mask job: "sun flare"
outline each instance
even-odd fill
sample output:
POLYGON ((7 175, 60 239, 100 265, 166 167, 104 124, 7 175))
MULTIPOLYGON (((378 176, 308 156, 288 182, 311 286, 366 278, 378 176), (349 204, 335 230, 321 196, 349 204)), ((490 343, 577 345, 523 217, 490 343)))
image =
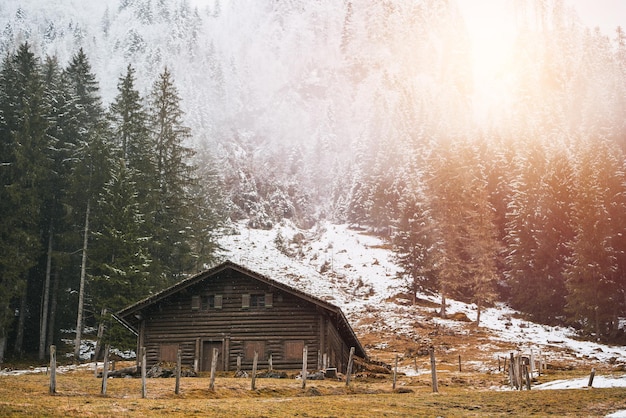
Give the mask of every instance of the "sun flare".
POLYGON ((511 2, 500 0, 488 0, 476 1, 460 0, 459 4, 464 17, 470 42, 470 50, 474 89, 473 100, 477 117, 482 118, 495 107, 504 105, 511 92, 507 89, 507 68, 511 62, 511 51, 515 37, 516 26, 511 2))

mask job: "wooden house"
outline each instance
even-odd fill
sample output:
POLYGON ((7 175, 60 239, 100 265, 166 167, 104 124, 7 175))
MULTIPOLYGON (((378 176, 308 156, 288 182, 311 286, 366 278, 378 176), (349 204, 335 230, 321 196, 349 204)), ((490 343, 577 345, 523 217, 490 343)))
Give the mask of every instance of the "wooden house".
POLYGON ((351 347, 355 347, 355 355, 367 359, 366 353, 340 308, 321 299, 254 272, 233 262, 228 261, 200 273, 118 312, 116 316, 138 334, 138 347, 146 347, 148 367, 161 361, 176 362, 177 350, 181 350, 182 362, 198 371, 210 370, 213 347, 219 349, 217 369, 224 371, 236 370, 238 358, 244 369, 252 365, 254 352, 258 352, 258 368, 267 367, 271 355, 273 369, 301 369, 303 349, 307 345, 309 368, 336 367, 339 372, 345 371, 351 347))

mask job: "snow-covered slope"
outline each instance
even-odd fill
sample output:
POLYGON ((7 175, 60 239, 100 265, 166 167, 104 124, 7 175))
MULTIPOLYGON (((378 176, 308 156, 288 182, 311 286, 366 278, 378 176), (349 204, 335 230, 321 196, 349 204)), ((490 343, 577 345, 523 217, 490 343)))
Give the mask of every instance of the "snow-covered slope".
MULTIPOLYGON (((384 347, 386 335, 399 335, 417 341, 428 340, 428 335, 423 335, 416 323, 422 322, 463 335, 472 329, 468 322, 441 319, 433 315, 435 307, 411 306, 402 295, 403 280, 398 276, 392 253, 381 239, 345 225, 322 224, 311 230, 300 230, 289 224, 285 223, 271 230, 254 230, 246 228, 244 222, 233 226, 233 234, 225 235, 220 242, 224 250, 224 257, 274 279, 315 295, 341 307, 358 334, 380 333, 381 339, 378 345, 384 347)), ((626 364, 626 347, 605 345, 576 339, 573 329, 540 325, 525 320, 505 304, 482 311, 479 329, 488 333, 493 345, 492 356, 506 356, 508 352, 498 352, 496 342, 507 342, 526 352, 534 350, 549 358, 556 357, 562 360, 575 360, 616 364, 626 364)), ((448 313, 463 313, 472 321, 476 319, 476 306, 448 299, 448 313)), ((420 295, 420 299, 434 304, 441 302, 437 296, 420 295)))

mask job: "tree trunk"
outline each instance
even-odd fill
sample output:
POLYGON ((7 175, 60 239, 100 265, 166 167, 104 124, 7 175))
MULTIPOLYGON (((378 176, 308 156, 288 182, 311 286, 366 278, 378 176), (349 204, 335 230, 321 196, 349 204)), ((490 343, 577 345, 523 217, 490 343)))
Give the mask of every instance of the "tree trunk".
POLYGON ((56 317, 57 301, 59 284, 59 280, 58 271, 55 271, 54 277, 54 281, 52 287, 52 292, 50 300, 50 312, 48 324, 47 336, 47 340, 49 343, 46 347, 46 351, 48 351, 48 346, 54 344, 54 340, 55 336, 54 333, 56 317))
POLYGON ((479 301, 477 304, 477 312, 476 325, 478 326, 480 323, 481 312, 482 310, 481 304, 479 301))
POLYGON ((96 346, 94 352, 94 357, 93 359, 96 363, 98 360, 102 345, 102 341, 104 333, 105 325, 105 317, 107 313, 107 309, 103 308, 101 312, 101 317, 97 333, 96 346))
POLYGON ((24 329, 26 316, 27 300, 27 286, 21 297, 17 330, 14 346, 14 353, 20 357, 21 357, 23 349, 24 329))
POLYGON ((38 356, 39 360, 43 360, 45 358, 46 346, 47 324, 48 317, 51 271, 52 258, 53 226, 53 222, 51 219, 49 229, 49 235, 46 265, 46 270, 44 288, 40 324, 39 347, 39 351, 38 356))
POLYGON ((442 292, 441 297, 441 306, 440 317, 444 319, 447 318, 446 307, 446 298, 445 293, 442 292))
POLYGON ((599 314, 599 308, 597 305, 594 309, 594 319, 595 325, 596 341, 600 342, 601 338, 600 317, 599 314))
POLYGON ((4 329, 0 329, 0 366, 1 366, 4 360, 4 356, 7 340, 5 335, 5 331, 4 329))
POLYGON ((90 202, 88 199, 85 215, 84 233, 82 255, 79 292, 77 319, 75 344, 74 351, 74 362, 76 363, 80 362, 80 348, 82 336, 83 318, 84 296, 85 290, 86 270, 87 252, 88 244, 89 224, 90 202))

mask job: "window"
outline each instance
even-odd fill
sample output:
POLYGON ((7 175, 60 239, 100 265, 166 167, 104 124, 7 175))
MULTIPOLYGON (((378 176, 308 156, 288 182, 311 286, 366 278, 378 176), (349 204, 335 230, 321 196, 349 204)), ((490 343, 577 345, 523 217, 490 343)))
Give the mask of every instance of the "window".
POLYGON ((302 340, 292 340, 290 341, 285 341, 284 347, 285 355, 285 360, 301 360, 303 355, 304 341, 302 340))
POLYGON ((207 295, 202 298, 202 310, 217 309, 221 309, 222 307, 223 296, 221 295, 207 295))
POLYGON ((191 309, 194 310, 222 309, 223 295, 204 295, 206 296, 193 295, 191 299, 191 309))
POLYGON ((273 298, 271 293, 267 293, 263 294, 242 294, 242 308, 260 308, 264 307, 271 308, 273 305, 273 298))
POLYGON ((210 295, 208 296, 204 296, 202 299, 202 310, 207 310, 210 308, 214 308, 215 303, 215 299, 214 295, 210 295))
POLYGON ((244 361, 253 361, 255 350, 258 354, 258 359, 265 359, 265 341, 244 341, 244 361))
POLYGON ((263 294, 253 294, 251 295, 250 296, 250 307, 264 307, 265 305, 265 295, 263 294))

